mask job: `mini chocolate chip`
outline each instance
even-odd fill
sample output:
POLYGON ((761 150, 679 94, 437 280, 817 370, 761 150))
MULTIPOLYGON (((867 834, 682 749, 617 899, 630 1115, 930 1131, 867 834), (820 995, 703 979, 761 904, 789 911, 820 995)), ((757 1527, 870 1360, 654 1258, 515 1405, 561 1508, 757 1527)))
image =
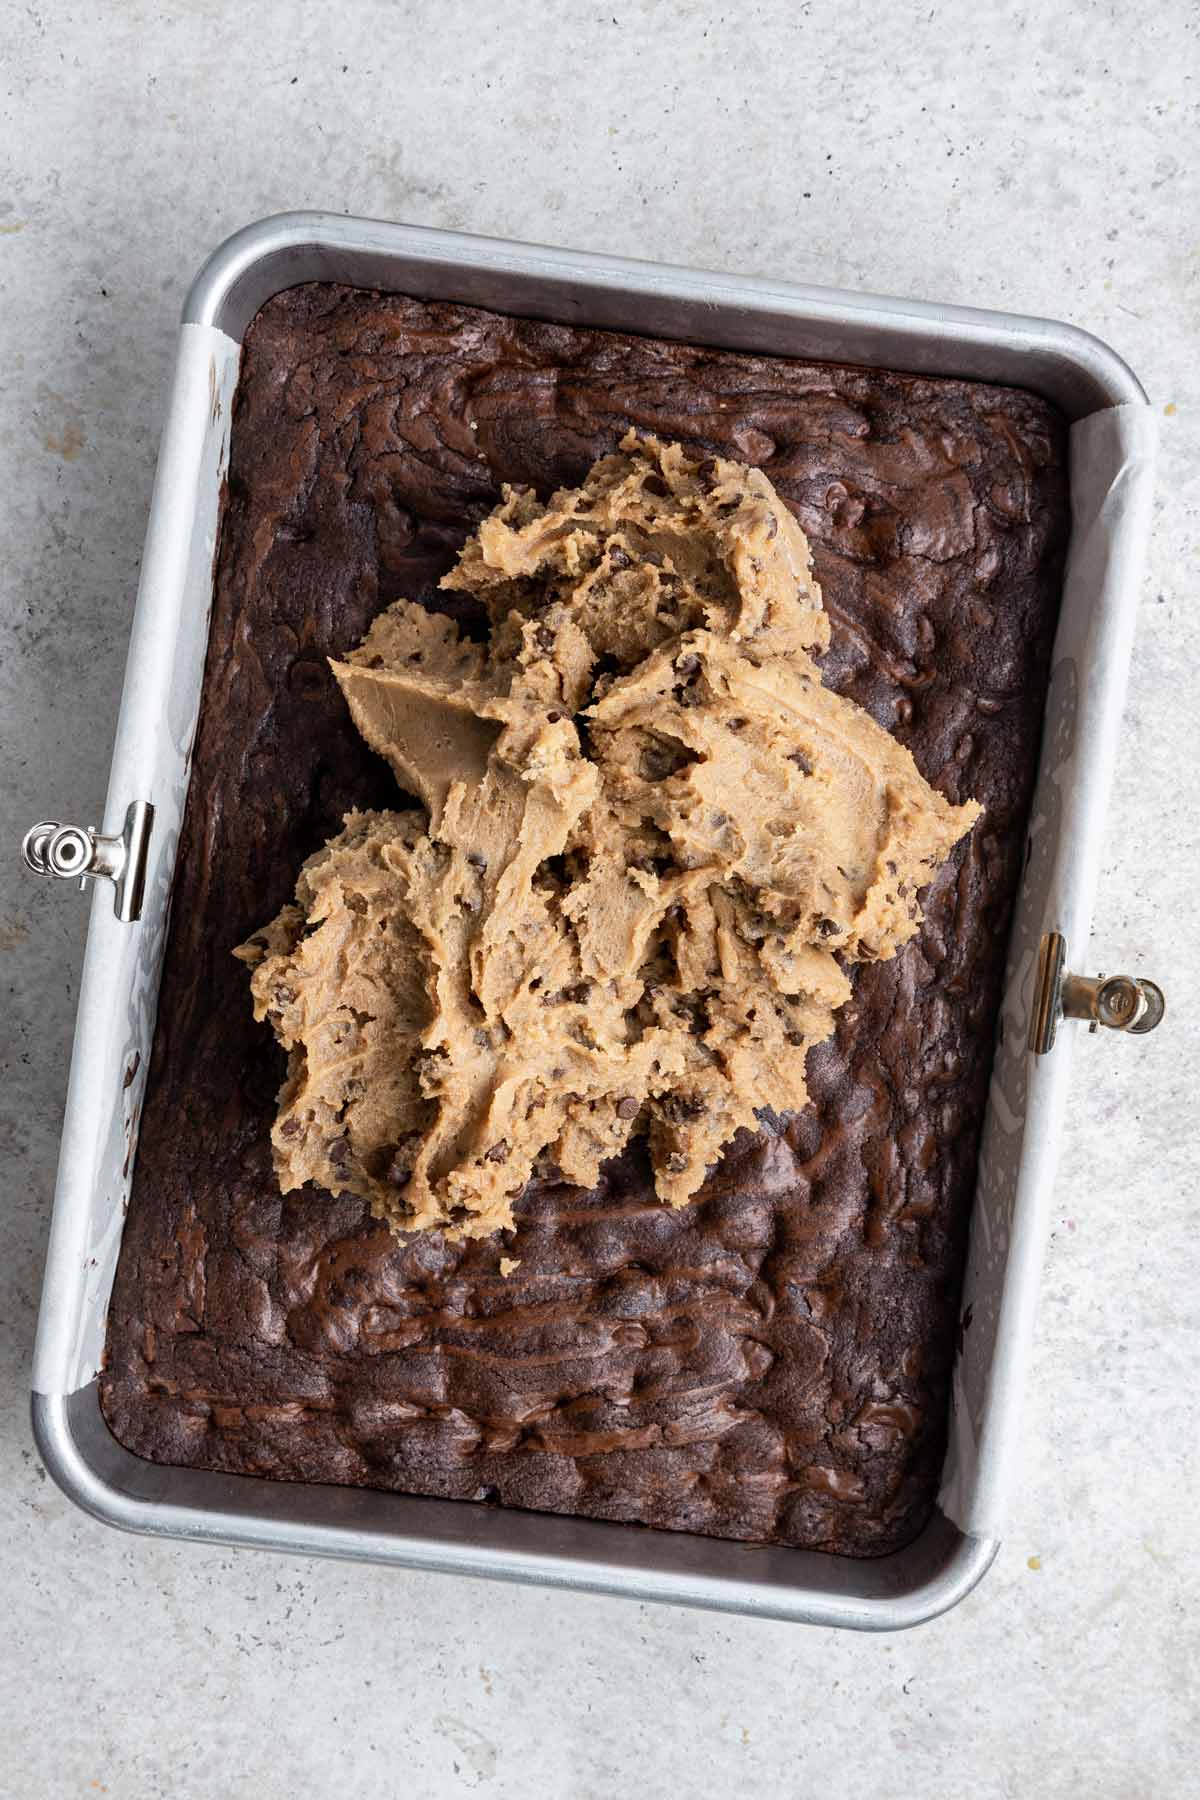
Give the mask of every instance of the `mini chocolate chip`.
POLYGON ((678 674, 685 677, 690 677, 699 672, 701 665, 700 657, 693 653, 686 653, 678 658, 675 663, 675 669, 678 674))
POLYGON ((642 752, 639 762, 639 772, 643 780, 654 782, 666 779, 675 771, 676 763, 670 752, 664 749, 649 748, 642 752))
POLYGON ((796 1031, 790 1031, 786 1033, 786 1039, 789 1045, 796 1047, 804 1047, 806 1040, 802 1032, 796 1031))
POLYGON ((801 773, 806 776, 813 774, 811 760, 801 751, 797 750, 789 754, 788 760, 798 767, 801 773))
POLYGON ((389 1163, 385 1176, 386 1182, 394 1188, 401 1189, 409 1184, 411 1177, 411 1169, 405 1165, 401 1155, 397 1154, 389 1163))
POLYGON ((711 822, 713 829, 721 829, 728 824, 728 814, 718 811, 712 815, 711 822))
POLYGON ((608 558, 612 569, 625 569, 631 565, 631 559, 624 549, 618 544, 608 544, 608 558))
POLYGON ((509 1155, 509 1146, 506 1140, 501 1139, 488 1150, 485 1155, 485 1160, 499 1164, 505 1163, 509 1155))
POLYGON ((302 1131, 302 1123, 296 1116, 291 1116, 282 1123, 280 1130, 280 1136, 290 1139, 296 1137, 302 1131))
POLYGON ((480 853, 476 851, 467 852, 466 860, 469 866, 481 872, 485 872, 488 866, 487 859, 480 853))
POLYGON ((699 479, 708 487, 714 487, 719 479, 719 472, 716 460, 712 458, 708 458, 701 463, 696 472, 699 479))
POLYGON ((706 1110, 704 1102, 698 1096, 677 1092, 673 1092, 663 1097, 658 1104, 664 1118, 674 1123, 697 1119, 704 1116, 706 1110))
POLYGON ((815 928, 820 937, 827 938, 838 934, 840 928, 835 920, 825 917, 815 920, 815 928))
POLYGON ((626 1096, 619 1100, 616 1107, 617 1116, 622 1119, 630 1119, 636 1116, 639 1109, 639 1102, 633 1096, 626 1096))
POLYGON ((738 716, 727 721, 727 729, 736 733, 741 731, 747 725, 747 720, 743 717, 738 716))
POLYGON ((419 1081, 430 1082, 443 1079, 443 1059, 444 1053, 439 1050, 426 1050, 421 1052, 414 1058, 413 1069, 419 1081))
POLYGON ((778 532, 778 517, 773 513, 769 513, 767 520, 766 534, 768 541, 774 540, 778 532))
POLYGON ((555 646, 555 635, 552 629, 544 623, 538 626, 535 635, 535 641, 538 648, 548 654, 555 646))
POLYGON ((642 552, 642 560, 651 566, 656 567, 662 567, 664 559, 661 553, 653 549, 647 549, 642 552))
POLYGON ((561 721, 563 715, 557 710, 546 713, 547 722, 553 724, 561 721))
POLYGON ((352 1147, 348 1136, 343 1136, 332 1141, 328 1147, 328 1155, 330 1162, 339 1167, 348 1161, 352 1153, 352 1147))
POLYGON ((667 484, 660 476, 652 474, 643 481, 643 490, 656 497, 667 497, 670 491, 667 484))

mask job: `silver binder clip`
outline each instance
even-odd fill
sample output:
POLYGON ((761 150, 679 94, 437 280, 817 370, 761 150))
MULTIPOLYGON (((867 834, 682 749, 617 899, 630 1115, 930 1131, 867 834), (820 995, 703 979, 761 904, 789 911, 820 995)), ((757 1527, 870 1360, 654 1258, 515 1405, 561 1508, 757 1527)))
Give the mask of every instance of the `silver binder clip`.
POLYGON ((1046 1054, 1053 1046, 1061 1018, 1086 1020, 1092 1033, 1101 1027, 1140 1036, 1154 1030, 1165 1014, 1165 998, 1159 986, 1148 978, 1123 975, 1084 977, 1068 973, 1065 966, 1066 946, 1062 933, 1054 931, 1043 935, 1030 1022, 1029 1048, 1037 1054, 1046 1054))
POLYGON ((114 883, 114 910, 119 920, 130 923, 141 917, 148 850, 154 812, 152 805, 138 800, 128 807, 122 832, 115 836, 104 836, 95 830, 46 820, 34 825, 23 838, 22 855, 27 868, 38 875, 63 879, 79 879, 82 891, 90 880, 104 879, 114 883))

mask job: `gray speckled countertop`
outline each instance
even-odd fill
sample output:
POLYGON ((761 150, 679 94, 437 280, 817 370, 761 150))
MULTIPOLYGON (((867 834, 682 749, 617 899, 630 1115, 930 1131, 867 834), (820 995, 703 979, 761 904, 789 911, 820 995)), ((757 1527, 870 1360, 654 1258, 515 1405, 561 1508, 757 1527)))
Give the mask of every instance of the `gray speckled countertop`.
POLYGON ((1052 7, 953 0, 777 0, 720 7, 679 0, 608 0, 604 7, 467 0, 326 7, 216 0, 65 2, 0 12, 0 331, 5 379, 0 397, 0 1065, 0 1509, 0 1792, 26 1800, 106 1792, 123 1800, 480 1792, 502 1800, 735 1794, 1154 1800, 1197 1792, 1197 1635, 1197 956, 1188 923, 1200 870, 1196 826, 1200 362, 1200 16, 1191 0, 1058 0, 1052 7), (276 210, 310 205, 677 261, 1060 316, 1099 333, 1133 364, 1161 415, 1158 500, 1091 962, 1156 974, 1169 990, 1169 1022, 1143 1045, 1100 1036, 1080 1043, 1046 1274, 1021 1476, 998 1565, 958 1611, 909 1635, 879 1640, 601 1600, 121 1538, 80 1516, 49 1484, 29 1442, 25 1396, 85 922, 78 895, 25 878, 12 852, 34 817, 94 818, 102 800, 175 323, 189 275, 236 225, 276 210))

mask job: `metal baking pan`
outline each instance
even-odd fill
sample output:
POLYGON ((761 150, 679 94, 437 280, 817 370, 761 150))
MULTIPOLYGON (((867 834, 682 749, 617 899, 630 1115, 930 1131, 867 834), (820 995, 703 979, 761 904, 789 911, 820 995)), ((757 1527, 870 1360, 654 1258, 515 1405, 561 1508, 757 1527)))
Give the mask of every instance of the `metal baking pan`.
POLYGON ((44 1463, 67 1494, 95 1517, 130 1530, 538 1583, 829 1625, 895 1630, 943 1612, 973 1588, 995 1556, 1012 1451, 1073 1034, 1056 1023, 1072 1011, 1138 1030, 1154 1022, 1151 983, 1104 995, 1068 974, 1086 946, 1154 470, 1151 416, 1136 377, 1101 341, 1061 323, 666 267, 330 215, 293 213, 250 226, 227 241, 202 269, 187 298, 154 495, 102 831, 43 823, 26 842, 27 861, 41 873, 95 877, 34 1369, 33 1422, 44 1463), (218 515, 242 336, 258 308, 280 289, 314 280, 350 283, 539 317, 741 349, 1020 384, 1055 400, 1071 421, 1073 533, 1023 892, 1019 901, 976 1198, 946 1471, 937 1509, 921 1537, 901 1552, 869 1561, 360 1489, 285 1484, 155 1465, 130 1454, 110 1435, 97 1402, 106 1315, 128 1198, 207 637, 218 515))

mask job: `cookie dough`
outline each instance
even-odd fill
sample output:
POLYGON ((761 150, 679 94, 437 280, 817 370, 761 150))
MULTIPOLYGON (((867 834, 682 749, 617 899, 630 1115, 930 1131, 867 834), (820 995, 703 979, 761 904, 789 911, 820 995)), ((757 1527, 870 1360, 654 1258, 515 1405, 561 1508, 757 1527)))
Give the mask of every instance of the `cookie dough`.
POLYGON ((348 815, 343 832, 304 865, 295 902, 235 953, 251 965, 256 1017, 268 1019, 291 1060, 272 1137, 280 1185, 360 1194, 394 1230, 433 1227, 478 1237, 512 1225, 512 1204, 534 1172, 587 1186, 634 1132, 645 1132, 661 1199, 683 1205, 739 1128, 806 1104, 806 1052, 830 1033, 854 962, 891 958, 919 926, 921 891, 981 809, 951 804, 921 777, 909 753, 861 709, 824 687, 814 657, 830 636, 805 537, 762 472, 631 434, 574 489, 544 502, 509 488, 442 585, 483 600, 492 625, 486 646, 465 640, 447 619, 403 600, 380 615, 360 648, 333 667, 358 730, 388 762, 419 810, 348 815))

